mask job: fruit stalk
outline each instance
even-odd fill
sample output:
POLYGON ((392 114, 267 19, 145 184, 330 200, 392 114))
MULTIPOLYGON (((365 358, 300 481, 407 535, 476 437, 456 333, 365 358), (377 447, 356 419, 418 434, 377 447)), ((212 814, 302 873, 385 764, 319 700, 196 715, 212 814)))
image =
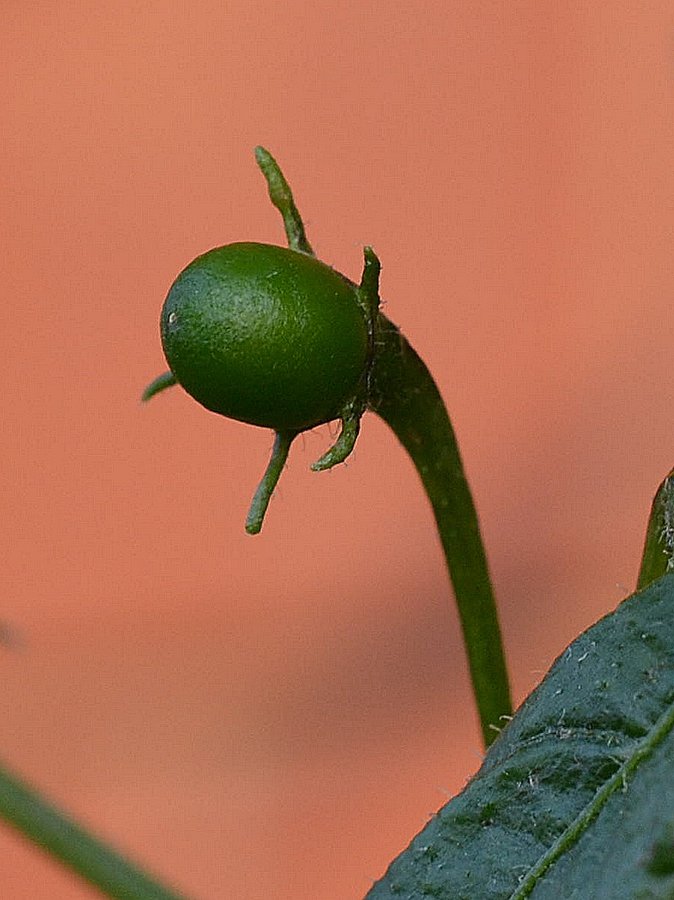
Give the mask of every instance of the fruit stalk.
POLYGON ((476 512, 454 432, 441 395, 425 364, 393 323, 380 314, 376 353, 373 366, 370 406, 390 427, 410 455, 431 503, 456 599, 484 743, 488 747, 497 736, 504 720, 512 711, 508 678, 497 611, 476 512))

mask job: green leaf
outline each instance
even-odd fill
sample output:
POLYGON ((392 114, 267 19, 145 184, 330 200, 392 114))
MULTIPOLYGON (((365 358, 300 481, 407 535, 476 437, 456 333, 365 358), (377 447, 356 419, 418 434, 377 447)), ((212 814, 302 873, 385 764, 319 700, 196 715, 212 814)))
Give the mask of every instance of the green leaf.
POLYGON ((435 816, 368 894, 369 900, 439 898, 446 900, 517 900, 529 896, 537 900, 618 900, 674 897, 674 574, 668 574, 622 603, 616 611, 593 626, 566 649, 487 754, 483 766, 467 787, 435 816))

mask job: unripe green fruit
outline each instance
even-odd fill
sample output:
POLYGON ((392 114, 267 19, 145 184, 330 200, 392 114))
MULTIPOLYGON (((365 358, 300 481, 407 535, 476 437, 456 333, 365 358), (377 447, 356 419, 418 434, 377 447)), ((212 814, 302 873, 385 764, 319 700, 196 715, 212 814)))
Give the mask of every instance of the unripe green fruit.
POLYGON ((235 243, 203 253, 182 271, 169 291, 161 313, 161 338, 166 359, 178 383, 195 399, 210 410, 241 421, 282 431, 299 431, 339 417, 344 405, 356 394, 367 367, 369 339, 367 323, 353 283, 314 257, 286 248, 258 243, 235 243))

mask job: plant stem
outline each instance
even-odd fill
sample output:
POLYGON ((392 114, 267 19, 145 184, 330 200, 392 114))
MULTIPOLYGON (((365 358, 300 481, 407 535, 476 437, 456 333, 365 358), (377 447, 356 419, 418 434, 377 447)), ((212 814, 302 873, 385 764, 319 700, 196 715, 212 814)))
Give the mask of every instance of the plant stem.
POLYGON ((386 421, 411 456, 432 505, 456 598, 484 742, 488 747, 498 735, 503 717, 509 717, 512 711, 508 679, 496 607, 478 521, 453 429, 440 394, 426 366, 394 324, 380 314, 376 337, 377 345, 371 378, 370 408, 386 421))
POLYGON ((159 884, 120 855, 104 845, 17 778, 0 767, 0 816, 24 836, 59 860, 82 878, 98 888, 106 895, 117 900, 182 900, 180 895, 159 884))
POLYGON ((637 590, 643 589, 653 581, 670 571, 674 566, 674 470, 672 470, 660 485, 653 501, 647 528, 641 565, 637 583, 637 590))

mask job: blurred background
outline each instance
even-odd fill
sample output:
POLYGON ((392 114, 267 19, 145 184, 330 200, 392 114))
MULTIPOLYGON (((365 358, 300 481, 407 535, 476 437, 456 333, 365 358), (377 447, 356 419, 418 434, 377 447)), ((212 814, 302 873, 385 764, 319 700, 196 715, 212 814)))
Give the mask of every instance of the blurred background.
MULTIPOLYGON (((2 199, 2 495, 0 755, 11 767, 108 839, 196 900, 358 900, 425 822, 479 767, 481 750, 455 611, 429 507, 410 463, 384 424, 369 415, 352 459, 327 475, 307 471, 331 440, 327 427, 298 440, 260 537, 244 534, 246 508, 271 448, 270 433, 216 417, 175 389, 141 407, 141 389, 164 368, 158 332, 159 309, 176 272, 205 249, 239 239, 283 243, 283 232, 251 153, 256 143, 267 145, 285 169, 319 256, 355 279, 360 275, 362 244, 372 243, 382 259, 385 309, 423 355, 443 392, 456 427, 487 542, 518 703, 575 635, 614 607, 634 586, 651 495, 674 462, 672 414, 674 151, 674 13, 671 3, 491 2, 429 4, 376 0, 334 3, 272 2, 20 3, 4 0, 0 60, 3 88, 2 199)), ((0 830, 3 897, 85 900, 95 894, 5 829, 0 830)))

